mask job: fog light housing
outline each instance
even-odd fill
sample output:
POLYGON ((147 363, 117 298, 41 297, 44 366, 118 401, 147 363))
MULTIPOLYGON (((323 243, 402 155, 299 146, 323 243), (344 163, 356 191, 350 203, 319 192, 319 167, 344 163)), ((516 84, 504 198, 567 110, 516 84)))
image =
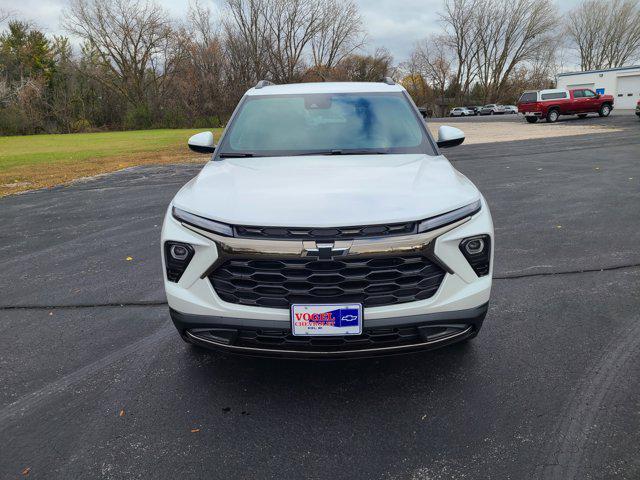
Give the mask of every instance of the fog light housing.
POLYGON ((491 240, 490 235, 481 235, 477 236, 471 237, 462 240, 460 244, 460 249, 463 254, 478 277, 486 276, 489 272, 490 268, 491 240))
POLYGON ((194 254, 194 250, 192 246, 185 243, 167 241, 164 246, 165 258, 165 263, 167 280, 171 282, 177 283, 180 279, 190 262, 194 254))
POLYGON ((479 254, 483 251, 485 247, 484 240, 481 238, 475 238, 469 240, 465 242, 464 247, 466 251, 469 255, 475 255, 479 254))
POLYGON ((178 244, 174 244, 170 246, 169 251, 172 259, 179 261, 183 261, 187 259, 189 255, 189 249, 184 245, 178 244))

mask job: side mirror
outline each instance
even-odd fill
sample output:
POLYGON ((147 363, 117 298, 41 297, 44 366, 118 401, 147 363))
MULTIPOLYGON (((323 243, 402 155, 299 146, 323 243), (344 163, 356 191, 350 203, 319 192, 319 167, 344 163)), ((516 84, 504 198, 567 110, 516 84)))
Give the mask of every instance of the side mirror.
POLYGON ((449 126, 441 126, 438 131, 438 139, 437 144, 439 148, 448 148, 456 146, 462 144, 465 138, 463 131, 457 128, 449 126))
POLYGON ((188 141, 188 145, 191 150, 198 153, 213 153, 215 149, 214 137, 212 132, 209 131, 196 134, 190 137, 188 141))

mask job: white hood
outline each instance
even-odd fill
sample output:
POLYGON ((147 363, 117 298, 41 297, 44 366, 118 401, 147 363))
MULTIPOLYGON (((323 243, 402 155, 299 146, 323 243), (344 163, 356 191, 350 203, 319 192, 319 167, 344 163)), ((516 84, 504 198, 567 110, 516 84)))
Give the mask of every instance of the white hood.
POLYGON ((235 225, 311 227, 352 226, 394 223, 422 219, 450 211, 478 200, 481 194, 468 179, 453 168, 445 157, 420 154, 387 155, 271 157, 263 158, 230 158, 208 163, 199 174, 179 191, 172 203, 177 207, 200 216, 235 225))

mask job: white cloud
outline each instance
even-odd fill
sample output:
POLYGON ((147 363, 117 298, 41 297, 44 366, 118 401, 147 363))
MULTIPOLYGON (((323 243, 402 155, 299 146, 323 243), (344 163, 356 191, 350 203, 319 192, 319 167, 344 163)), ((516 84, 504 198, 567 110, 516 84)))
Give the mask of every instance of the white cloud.
POLYGON ((369 34, 369 43, 374 47, 385 47, 389 49, 397 62, 406 59, 415 43, 439 29, 437 10, 442 6, 442 0, 408 0, 404 1, 390 0, 358 0, 359 7, 369 34))
POLYGON ((40 28, 49 33, 57 34, 61 32, 60 23, 62 10, 66 5, 66 0, 50 0, 46 1, 32 0, 0 0, 0 9, 8 12, 18 19, 32 22, 40 28))

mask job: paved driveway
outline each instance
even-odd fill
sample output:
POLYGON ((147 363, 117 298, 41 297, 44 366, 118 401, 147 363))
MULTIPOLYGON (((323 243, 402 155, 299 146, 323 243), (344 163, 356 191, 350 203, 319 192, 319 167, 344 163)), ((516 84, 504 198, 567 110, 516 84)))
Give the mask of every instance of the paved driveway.
POLYGON ((302 362, 224 358, 192 349, 180 340, 170 324, 161 284, 158 236, 164 211, 174 192, 198 170, 192 166, 138 168, 47 191, 41 191, 0 199, 0 478, 33 478, 149 478, 160 479, 193 478, 408 478, 423 479, 495 478, 530 479, 640 478, 640 122, 630 115, 591 121, 618 128, 618 132, 532 141, 462 146, 448 152, 455 165, 482 189, 491 206, 496 228, 495 283, 490 311, 481 335, 469 344, 421 354, 368 361, 302 362))

